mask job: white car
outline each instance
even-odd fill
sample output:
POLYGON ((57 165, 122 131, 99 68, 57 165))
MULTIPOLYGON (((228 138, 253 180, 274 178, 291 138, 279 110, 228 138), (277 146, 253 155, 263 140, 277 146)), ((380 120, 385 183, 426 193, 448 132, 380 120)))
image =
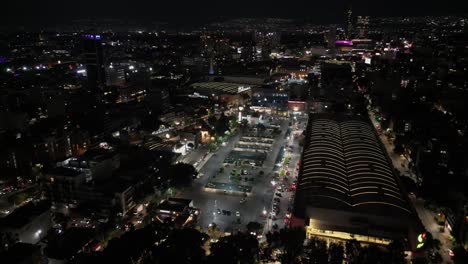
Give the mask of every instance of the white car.
POLYGON ((236 211, 236 216, 239 217, 240 217, 240 212, 238 211, 236 211))

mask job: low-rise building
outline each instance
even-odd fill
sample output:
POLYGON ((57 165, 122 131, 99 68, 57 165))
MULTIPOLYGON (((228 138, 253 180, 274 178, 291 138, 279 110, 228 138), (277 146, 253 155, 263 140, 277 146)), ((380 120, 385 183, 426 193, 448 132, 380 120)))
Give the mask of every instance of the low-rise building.
POLYGON ((191 199, 175 198, 169 198, 163 201, 157 208, 157 214, 156 218, 162 222, 172 221, 176 223, 176 225, 180 226, 184 226, 195 223, 198 215, 199 215, 199 210, 193 207, 193 202, 191 199))
POLYGON ((31 202, 18 208, 12 213, 4 218, 0 219, 0 231, 9 234, 15 241, 32 244, 35 244, 44 238, 52 226, 52 222, 50 212, 50 204, 44 200, 40 202, 31 202))
POLYGON ((48 246, 44 250, 46 256, 49 264, 63 264, 67 263, 71 260, 79 253, 94 250, 91 245, 93 241, 95 231, 93 229, 83 228, 69 228, 66 232, 59 236, 55 239, 49 242, 48 246))

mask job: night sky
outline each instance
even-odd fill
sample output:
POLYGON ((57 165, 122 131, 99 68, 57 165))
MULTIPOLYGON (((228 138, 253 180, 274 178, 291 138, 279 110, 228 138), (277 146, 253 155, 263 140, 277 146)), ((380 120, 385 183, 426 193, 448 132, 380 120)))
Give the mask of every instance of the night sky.
POLYGON ((387 16, 410 16, 425 15, 468 14, 468 4, 463 0, 429 0, 425 1, 415 0, 372 1, 368 0, 357 1, 335 0, 289 0, 285 1, 271 0, 216 0, 124 0, 18 0, 14 1, 1 1, 2 16, 0 18, 3 26, 28 24, 59 23, 65 23, 75 19, 116 18, 129 19, 170 20, 182 23, 192 23, 203 22, 210 19, 237 17, 277 17, 306 19, 318 23, 341 22, 344 8, 351 2, 355 15, 387 16))

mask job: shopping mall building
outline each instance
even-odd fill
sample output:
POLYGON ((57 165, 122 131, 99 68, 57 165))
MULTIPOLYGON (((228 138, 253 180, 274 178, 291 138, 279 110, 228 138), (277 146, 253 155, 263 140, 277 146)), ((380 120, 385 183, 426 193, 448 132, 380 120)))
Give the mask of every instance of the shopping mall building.
POLYGON ((385 245, 396 239, 400 239, 407 242, 408 249, 415 249, 417 245, 417 238, 419 233, 423 232, 412 208, 402 189, 389 158, 369 121, 359 116, 322 114, 310 115, 300 167, 291 225, 305 227, 308 237, 317 236, 329 239, 348 240, 354 239, 363 243, 381 244, 385 245))

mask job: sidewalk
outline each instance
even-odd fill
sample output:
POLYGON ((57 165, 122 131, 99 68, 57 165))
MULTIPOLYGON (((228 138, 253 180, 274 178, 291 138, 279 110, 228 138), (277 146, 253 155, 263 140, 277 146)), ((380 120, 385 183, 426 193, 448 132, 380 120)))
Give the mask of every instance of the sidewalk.
MULTIPOLYGON (((401 176, 405 176, 410 178, 416 183, 418 183, 418 180, 416 176, 409 168, 409 163, 407 159, 397 154, 392 150, 394 149, 393 140, 391 141, 390 142, 386 136, 382 134, 382 135, 378 136, 385 147, 390 158, 391 158, 394 168, 399 171, 401 176)), ((380 127, 380 124, 375 120, 375 116, 373 112, 372 111, 368 111, 369 115, 369 117, 375 128, 380 127)))

